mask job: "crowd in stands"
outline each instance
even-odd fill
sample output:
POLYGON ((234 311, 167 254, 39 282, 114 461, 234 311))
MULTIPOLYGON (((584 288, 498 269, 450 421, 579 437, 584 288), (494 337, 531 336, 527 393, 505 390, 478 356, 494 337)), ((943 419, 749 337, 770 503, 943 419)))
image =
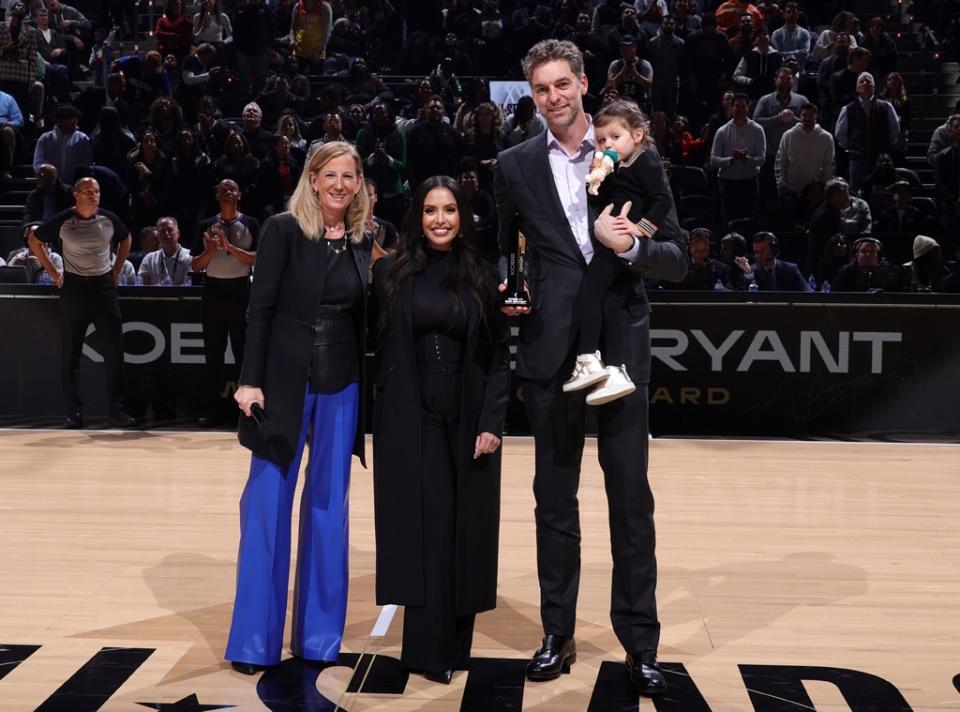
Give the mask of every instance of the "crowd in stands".
MULTIPOLYGON (((752 0, 295 0, 204 0, 195 6, 168 0, 152 32, 157 48, 112 57, 113 40, 133 36, 137 19, 128 2, 5 1, 6 18, 0 25, 0 174, 32 149, 37 184, 24 207, 25 230, 71 204, 69 184, 88 174, 100 181, 103 207, 118 214, 134 234, 133 259, 143 283, 183 282, 190 270, 166 269, 162 258, 148 255, 144 231, 157 230, 163 255, 184 265, 204 249, 200 224, 217 213, 216 186, 226 179, 237 184, 242 212, 260 221, 283 210, 308 155, 327 140, 347 140, 358 147, 376 204, 377 228, 393 236, 415 187, 432 174, 456 177, 470 197, 485 256, 497 259, 497 212, 491 193, 498 152, 546 130, 528 96, 505 107, 491 101, 490 80, 523 80, 519 60, 531 45, 547 36, 571 40, 582 50, 589 82, 588 111, 616 98, 634 100, 650 117, 654 141, 665 162, 694 265, 685 283, 649 285, 660 289, 791 290, 902 289, 960 291, 954 259, 960 230, 960 101, 933 135, 926 158, 935 175, 935 192, 929 194, 906 160, 912 116, 910 90, 898 69, 898 45, 887 29, 888 15, 862 23, 847 0, 766 2, 752 0)), ((931 0, 915 7, 925 51, 949 59, 956 48, 958 1, 931 0)), ((22 250, 7 261, 30 261, 22 250)))

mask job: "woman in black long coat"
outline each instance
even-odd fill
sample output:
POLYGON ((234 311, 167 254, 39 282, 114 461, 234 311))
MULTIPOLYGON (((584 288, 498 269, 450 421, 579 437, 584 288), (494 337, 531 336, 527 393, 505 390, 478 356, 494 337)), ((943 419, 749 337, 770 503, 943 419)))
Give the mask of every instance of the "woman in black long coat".
POLYGON ((475 614, 496 607, 500 482, 500 436, 508 399, 509 367, 507 351, 509 328, 497 305, 497 280, 492 268, 484 264, 475 245, 472 215, 456 182, 445 176, 428 178, 419 186, 405 220, 399 250, 374 264, 374 286, 381 307, 379 365, 375 381, 374 422, 374 477, 376 537, 377 603, 405 605, 402 664, 434 681, 449 683, 454 669, 465 669, 469 660, 475 614))

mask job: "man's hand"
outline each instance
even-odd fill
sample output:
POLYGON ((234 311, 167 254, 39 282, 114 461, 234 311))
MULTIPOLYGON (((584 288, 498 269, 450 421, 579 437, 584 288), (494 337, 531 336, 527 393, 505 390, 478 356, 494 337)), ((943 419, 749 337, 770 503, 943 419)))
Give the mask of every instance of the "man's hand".
POLYGON ((750 274, 752 271, 749 262, 745 256, 740 256, 735 258, 734 262, 739 269, 745 274, 750 274))
POLYGON ((122 273, 123 263, 118 261, 114 267, 112 271, 113 282, 115 286, 119 286, 121 278, 122 273))
POLYGON ((613 205, 609 203, 594 222, 594 235, 601 243, 617 253, 628 252, 633 246, 633 233, 627 226, 628 222, 634 229, 627 216, 632 205, 632 201, 627 201, 622 207, 618 217, 612 217, 613 205))
POLYGON ((795 115, 791 109, 785 109, 778 113, 779 120, 785 123, 791 122, 795 120, 795 115))
POLYGON ((51 272, 48 272, 51 278, 53 284, 59 288, 63 289, 64 279, 63 272, 54 268, 51 272))
MULTIPOLYGON (((510 317, 530 314, 533 308, 529 307, 508 306, 504 305, 501 308, 501 312, 510 317)), ((506 292, 507 286, 505 282, 499 285, 498 290, 501 293, 506 292)), ((525 284, 525 290, 529 298, 529 287, 525 284)))
POLYGON ((213 254, 222 249, 219 239, 214 236, 211 236, 209 232, 205 231, 203 234, 202 239, 204 247, 204 252, 207 253, 213 254))
POLYGON ((473 459, 477 460, 480 456, 494 453, 499 447, 501 442, 500 438, 490 433, 484 432, 478 435, 475 442, 475 450, 473 459))

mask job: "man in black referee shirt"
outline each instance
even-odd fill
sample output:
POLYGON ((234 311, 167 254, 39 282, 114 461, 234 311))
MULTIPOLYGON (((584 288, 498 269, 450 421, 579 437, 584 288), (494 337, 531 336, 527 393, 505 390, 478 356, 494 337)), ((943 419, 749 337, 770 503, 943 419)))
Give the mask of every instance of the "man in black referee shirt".
POLYGON ((115 214, 99 208, 100 188, 96 180, 88 177, 78 180, 74 187, 75 206, 58 214, 35 228, 28 237, 30 249, 61 291, 61 368, 63 393, 67 415, 64 427, 70 429, 82 428, 82 404, 79 392, 79 362, 88 325, 92 322, 102 335, 107 394, 109 399, 111 426, 124 428, 136 426, 136 422, 128 413, 123 402, 123 369, 122 321, 119 307, 117 285, 131 245, 130 232, 115 214), (42 243, 59 243, 64 265, 62 273, 53 266, 42 243), (111 246, 118 248, 115 266, 111 267, 111 246))

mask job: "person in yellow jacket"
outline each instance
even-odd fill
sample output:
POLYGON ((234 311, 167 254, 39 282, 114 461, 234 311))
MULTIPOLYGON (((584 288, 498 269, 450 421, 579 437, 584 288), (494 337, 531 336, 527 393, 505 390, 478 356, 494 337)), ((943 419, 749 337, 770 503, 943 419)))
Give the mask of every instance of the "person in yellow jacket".
POLYGON ((291 39, 294 55, 298 60, 301 71, 322 72, 322 65, 325 58, 325 48, 330 37, 333 23, 333 15, 330 3, 323 0, 299 0, 293 8, 291 28, 291 39))

